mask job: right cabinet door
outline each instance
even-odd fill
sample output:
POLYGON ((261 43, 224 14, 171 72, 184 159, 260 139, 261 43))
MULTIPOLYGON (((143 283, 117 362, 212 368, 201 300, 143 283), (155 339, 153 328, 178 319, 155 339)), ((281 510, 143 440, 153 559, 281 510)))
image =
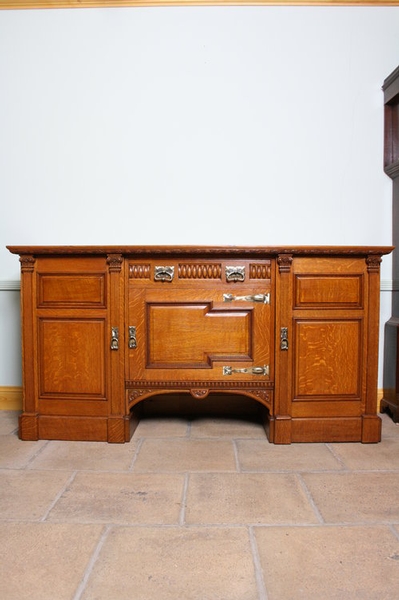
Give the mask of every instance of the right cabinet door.
POLYGON ((364 258, 304 258, 293 259, 292 300, 293 298, 291 327, 292 345, 292 441, 345 440, 359 440, 361 436, 361 417, 365 409, 365 389, 367 362, 367 312, 368 287, 367 267, 364 258))

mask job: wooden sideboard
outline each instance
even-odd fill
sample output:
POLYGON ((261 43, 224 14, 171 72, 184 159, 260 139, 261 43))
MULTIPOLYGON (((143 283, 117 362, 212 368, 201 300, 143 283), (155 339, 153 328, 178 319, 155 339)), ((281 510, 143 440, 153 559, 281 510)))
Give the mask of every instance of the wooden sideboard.
POLYGON ((9 251, 20 256, 23 353, 23 409, 19 424, 20 437, 25 440, 50 439, 105 441, 119 443, 130 441, 130 421, 143 400, 161 393, 189 393, 199 402, 210 394, 239 394, 256 400, 264 408, 266 433, 272 443, 352 441, 380 442, 381 421, 376 413, 379 333, 380 257, 392 251, 392 247, 293 247, 57 246, 8 246, 9 251))

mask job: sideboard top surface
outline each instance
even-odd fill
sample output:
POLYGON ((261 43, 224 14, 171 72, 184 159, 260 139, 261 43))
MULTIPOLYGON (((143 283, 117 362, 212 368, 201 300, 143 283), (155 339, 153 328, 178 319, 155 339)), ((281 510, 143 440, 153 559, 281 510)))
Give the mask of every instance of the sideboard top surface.
POLYGON ((82 245, 66 246, 15 246, 11 245, 6 247, 12 254, 25 255, 93 255, 116 254, 143 256, 149 255, 156 256, 193 256, 231 256, 243 257, 248 256, 269 257, 283 254, 296 255, 310 255, 315 256, 330 255, 343 256, 347 255, 356 256, 379 255, 389 254, 394 248, 390 246, 258 246, 207 246, 141 245, 124 245, 120 246, 114 245, 98 245, 88 246, 82 245))

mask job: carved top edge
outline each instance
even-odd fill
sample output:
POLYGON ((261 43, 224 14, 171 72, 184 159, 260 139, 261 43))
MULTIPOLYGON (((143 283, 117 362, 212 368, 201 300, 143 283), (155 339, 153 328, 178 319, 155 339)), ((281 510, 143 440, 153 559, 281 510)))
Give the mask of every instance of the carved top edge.
POLYGON ((347 255, 354 256, 381 255, 389 254, 395 248, 391 246, 297 246, 291 247, 281 246, 178 246, 99 246, 6 246, 12 254, 37 256, 38 255, 97 255, 120 254, 128 256, 146 256, 167 257, 174 256, 219 257, 234 258, 255 256, 259 258, 285 254, 298 255, 310 255, 317 256, 330 255, 343 256, 347 255))

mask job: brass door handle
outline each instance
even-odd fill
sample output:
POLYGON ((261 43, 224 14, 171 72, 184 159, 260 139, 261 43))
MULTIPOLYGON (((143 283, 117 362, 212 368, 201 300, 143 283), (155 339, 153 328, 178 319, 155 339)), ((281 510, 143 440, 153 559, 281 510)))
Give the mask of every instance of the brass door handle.
POLYGON ((111 350, 118 350, 119 348, 119 331, 117 327, 112 327, 111 330, 111 342, 110 346, 111 350))
POLYGON ((269 365, 264 365, 263 367, 241 368, 234 368, 230 366, 223 366, 223 375, 231 375, 235 373, 242 373, 247 374, 269 376, 269 365))
POLYGON ((288 328, 284 327, 283 326, 280 330, 280 350, 285 351, 289 350, 288 349, 288 328))
POLYGON ((135 326, 129 326, 128 330, 129 334, 128 345, 129 349, 133 349, 137 348, 136 328, 135 326))
POLYGON ((267 304, 270 304, 270 294, 271 293, 240 296, 235 296, 232 294, 225 293, 227 294, 223 294, 223 302, 242 301, 255 302, 267 304))

